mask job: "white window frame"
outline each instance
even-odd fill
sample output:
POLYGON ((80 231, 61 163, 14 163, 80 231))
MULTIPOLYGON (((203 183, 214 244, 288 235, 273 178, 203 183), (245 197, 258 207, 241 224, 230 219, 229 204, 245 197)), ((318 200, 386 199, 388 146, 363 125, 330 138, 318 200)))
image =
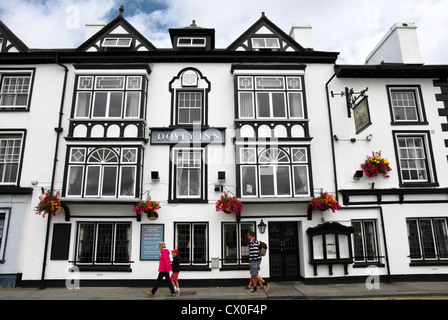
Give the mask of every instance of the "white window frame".
POLYGON ((110 47, 125 48, 130 47, 132 42, 132 38, 120 37, 105 37, 102 43, 102 47, 110 47), (114 41, 116 42, 113 45, 112 43, 106 44, 106 42, 111 42, 114 41), (124 41, 128 42, 124 44, 118 44, 123 41, 124 41))
POLYGON ((252 45, 252 49, 256 51, 262 49, 280 49, 280 42, 278 38, 264 37, 266 38, 260 38, 256 37, 258 38, 253 38, 251 39, 252 45), (271 42, 272 40, 272 45, 267 42, 271 42))
POLYGON ((175 179, 173 183, 175 186, 175 199, 202 199, 203 187, 203 149, 197 148, 173 148, 174 155, 174 159, 173 163, 175 170, 174 175, 175 179), (197 170, 199 173, 199 188, 198 186, 199 194, 197 195, 190 195, 190 192, 186 195, 179 194, 178 182, 180 181, 179 173, 179 168, 188 170, 188 187, 190 184, 190 170, 197 170), (195 167, 179 167, 178 162, 179 153, 199 154, 199 167, 193 166, 195 167))
POLYGON ((8 71, 2 71, 0 74, 1 79, 0 96, 0 110, 5 109, 24 110, 28 110, 29 108, 31 91, 33 83, 33 71, 23 71, 18 72, 8 71), (26 79, 30 80, 28 86, 27 84, 26 92, 22 92, 25 88, 21 88, 18 92, 16 87, 13 91, 5 88, 5 79, 11 79, 13 78, 25 80, 26 79), (13 100, 13 104, 3 104, 3 95, 14 95, 13 100), (18 95, 24 95, 26 94, 27 96, 25 105, 16 105, 18 95))
MULTIPOLYGON (((24 143, 24 132, 8 131, 0 131, 0 144, 3 144, 3 141, 14 141, 13 149, 15 147, 15 143, 20 140, 20 147, 19 154, 15 155, 15 154, 5 154, 5 159, 0 158, 0 164, 4 164, 5 166, 9 164, 17 164, 17 172, 14 181, 6 182, 4 181, 5 177, 4 176, 5 172, 2 173, 2 176, 0 176, 0 185, 18 185, 19 179, 22 163, 24 143), (7 161, 6 156, 10 156, 12 158, 17 158, 17 161, 7 161)), ((12 148, 8 146, 7 150, 12 148)))
POLYGON ((206 47, 206 38, 200 37, 179 37, 177 40, 177 47, 206 47), (194 43, 198 41, 199 40, 202 42, 200 43, 194 43))
MULTIPOLYGON (((426 184, 435 182, 435 176, 433 170, 433 162, 432 155, 430 149, 429 133, 423 132, 395 132, 394 136, 396 147, 397 160, 398 162, 400 180, 402 184, 417 184, 419 183, 426 184), (418 150, 422 150, 424 158, 417 157, 415 158, 405 158, 400 154, 400 150, 403 149, 400 145, 399 139, 419 139, 422 143, 422 147, 418 149, 418 150), (422 161, 425 167, 424 169, 427 177, 424 179, 404 179, 403 174, 404 170, 412 171, 417 169, 418 161, 422 161), (413 161, 411 160, 417 161, 415 168, 410 168, 413 170, 409 170, 402 165, 402 161, 408 161, 406 160, 413 161)), ((405 148, 405 150, 417 150, 416 148, 405 148)))
POLYGON ((391 85, 393 86, 388 86, 389 100, 391 110, 392 114, 392 123, 425 123, 426 119, 425 118, 425 114, 423 108, 424 108, 422 99, 420 86, 397 86, 391 85), (397 112, 396 108, 402 107, 403 108, 412 108, 411 106, 404 106, 394 105, 394 101, 393 96, 394 93, 402 93, 406 94, 411 93, 413 97, 415 106, 413 107, 417 119, 397 119, 397 112))

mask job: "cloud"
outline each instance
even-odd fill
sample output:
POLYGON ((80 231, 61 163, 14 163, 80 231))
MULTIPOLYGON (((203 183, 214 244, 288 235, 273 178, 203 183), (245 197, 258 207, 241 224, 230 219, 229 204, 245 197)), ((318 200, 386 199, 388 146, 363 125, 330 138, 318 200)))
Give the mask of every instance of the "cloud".
POLYGON ((397 22, 416 22, 423 60, 427 63, 448 63, 448 31, 444 25, 448 18, 448 0, 408 0, 404 1, 378 0, 318 0, 314 1, 296 0, 181 0, 129 0, 125 2, 116 0, 59 0, 55 1, 33 0, 13 0, 13 5, 9 2, 4 1, 0 5, 0 19, 20 38, 31 48, 49 48, 78 47, 84 40, 84 26, 87 21, 102 20, 109 22, 118 15, 118 8, 123 4, 125 8, 124 16, 132 25, 158 48, 171 48, 168 29, 189 26, 194 19, 198 26, 215 29, 216 48, 225 48, 229 45, 261 17, 261 12, 265 12, 268 18, 288 34, 292 24, 296 22, 309 22, 312 26, 312 42, 315 50, 341 52, 337 63, 363 64, 366 57, 393 24, 397 22))

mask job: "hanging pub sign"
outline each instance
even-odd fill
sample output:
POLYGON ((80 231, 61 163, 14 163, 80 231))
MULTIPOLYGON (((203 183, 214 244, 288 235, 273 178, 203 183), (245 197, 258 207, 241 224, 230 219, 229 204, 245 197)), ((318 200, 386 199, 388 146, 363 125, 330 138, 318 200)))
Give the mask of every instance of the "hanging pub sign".
POLYGON ((151 144, 167 144, 169 145, 182 143, 183 144, 225 144, 225 130, 220 128, 196 129, 195 128, 191 129, 175 128, 177 129, 167 128, 152 128, 151 131, 151 138, 150 140, 151 144))
POLYGON ((356 133, 357 134, 358 134, 364 130, 372 124, 371 121, 368 102, 367 96, 366 96, 354 106, 353 110, 356 133))

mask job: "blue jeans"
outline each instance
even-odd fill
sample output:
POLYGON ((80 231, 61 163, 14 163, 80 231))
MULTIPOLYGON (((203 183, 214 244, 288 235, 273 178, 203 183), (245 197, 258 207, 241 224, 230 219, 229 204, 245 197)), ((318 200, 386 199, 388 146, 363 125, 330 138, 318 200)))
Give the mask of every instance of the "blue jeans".
POLYGON ((152 294, 155 294, 159 286, 164 277, 165 277, 167 283, 170 290, 172 294, 175 294, 174 288, 172 284, 170 279, 169 272, 159 272, 158 279, 157 277, 156 283, 152 290, 151 289, 152 294))

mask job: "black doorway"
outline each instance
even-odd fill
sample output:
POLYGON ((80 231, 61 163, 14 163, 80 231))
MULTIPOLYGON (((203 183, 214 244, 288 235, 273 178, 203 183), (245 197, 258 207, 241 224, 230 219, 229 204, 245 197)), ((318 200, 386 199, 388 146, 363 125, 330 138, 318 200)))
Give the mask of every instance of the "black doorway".
POLYGON ((268 231, 269 229, 269 247, 270 279, 276 281, 285 281, 298 280, 300 275, 299 268, 299 256, 298 243, 297 222, 269 222, 268 231))

